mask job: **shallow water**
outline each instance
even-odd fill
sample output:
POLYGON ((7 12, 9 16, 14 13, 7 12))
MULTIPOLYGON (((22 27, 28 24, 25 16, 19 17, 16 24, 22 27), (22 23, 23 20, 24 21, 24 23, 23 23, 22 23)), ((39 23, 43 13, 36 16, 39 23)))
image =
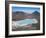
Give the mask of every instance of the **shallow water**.
POLYGON ((33 19, 23 19, 25 20, 16 21, 12 21, 15 23, 12 23, 16 26, 23 26, 34 23, 36 22, 37 24, 37 21, 33 19))

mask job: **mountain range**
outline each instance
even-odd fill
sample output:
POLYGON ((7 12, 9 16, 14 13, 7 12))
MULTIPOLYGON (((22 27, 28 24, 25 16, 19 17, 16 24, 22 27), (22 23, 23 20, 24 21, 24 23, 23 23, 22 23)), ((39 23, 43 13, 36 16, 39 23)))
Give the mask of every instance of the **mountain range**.
POLYGON ((35 11, 31 14, 28 14, 22 11, 15 11, 17 12, 13 12, 12 15, 12 20, 17 20, 26 19, 25 15, 26 16, 30 16, 28 15, 33 16, 33 18, 37 16, 35 15, 39 16, 41 14, 37 11, 35 11))
MULTIPOLYGON (((27 14, 25 12, 21 11, 15 11, 17 12, 13 12, 13 14, 27 14)), ((35 11, 31 14, 39 14, 39 12, 37 11, 35 11)))

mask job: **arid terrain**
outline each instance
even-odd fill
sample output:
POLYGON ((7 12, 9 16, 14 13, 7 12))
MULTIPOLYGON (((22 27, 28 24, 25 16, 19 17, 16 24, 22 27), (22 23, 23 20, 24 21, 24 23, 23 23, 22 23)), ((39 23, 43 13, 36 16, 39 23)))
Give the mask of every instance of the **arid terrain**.
POLYGON ((31 14, 28 14, 22 11, 15 11, 17 12, 13 12, 12 15, 12 20, 13 22, 12 27, 12 31, 16 31, 29 30, 40 30, 40 13, 36 11, 31 14), (38 23, 36 24, 29 24, 25 26, 26 25, 22 26, 17 26, 13 24, 17 21, 18 21, 26 19, 35 19, 33 18, 37 19, 38 23))

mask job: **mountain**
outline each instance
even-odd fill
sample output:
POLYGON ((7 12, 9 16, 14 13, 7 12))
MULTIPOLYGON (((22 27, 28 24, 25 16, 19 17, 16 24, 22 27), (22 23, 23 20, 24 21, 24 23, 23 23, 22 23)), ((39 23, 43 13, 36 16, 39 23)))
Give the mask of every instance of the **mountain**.
POLYGON ((17 12, 13 12, 13 14, 26 14, 22 11, 15 11, 17 12))
POLYGON ((32 18, 36 18, 39 22, 40 18, 40 13, 38 11, 34 11, 32 14, 32 18))
POLYGON ((31 17, 35 18, 39 18, 40 14, 38 11, 33 12, 32 14, 28 14, 22 11, 15 11, 17 12, 13 12, 12 15, 12 19, 17 21, 18 20, 22 20, 28 18, 33 18, 31 17))
POLYGON ((25 13, 22 11, 15 11, 17 12, 13 12, 12 15, 12 19, 15 20, 19 20, 24 19, 25 14, 24 16, 25 13))
POLYGON ((33 14, 37 15, 40 14, 38 11, 36 11, 31 14, 33 14))

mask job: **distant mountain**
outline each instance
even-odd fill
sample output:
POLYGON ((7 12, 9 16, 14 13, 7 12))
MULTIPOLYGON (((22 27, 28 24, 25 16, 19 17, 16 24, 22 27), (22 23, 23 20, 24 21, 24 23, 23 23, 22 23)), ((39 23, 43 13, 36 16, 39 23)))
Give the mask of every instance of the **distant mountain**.
POLYGON ((17 12, 13 12, 12 15, 12 19, 15 20, 19 20, 24 19, 25 14, 24 16, 25 13, 22 11, 15 11, 17 12))
POLYGON ((37 11, 36 11, 31 14, 37 14, 35 15, 41 14, 37 11))
POLYGON ((22 11, 15 11, 17 12, 13 12, 13 14, 26 14, 22 11))
POLYGON ((33 15, 33 18, 38 18, 40 15, 41 14, 37 11, 36 11, 31 14, 26 14, 25 12, 21 11, 15 11, 17 12, 13 12, 12 15, 12 19, 15 20, 22 20, 27 18, 31 18, 33 15))
POLYGON ((33 17, 31 18, 36 18, 39 22, 40 18, 40 13, 37 11, 36 11, 32 13, 33 17))

